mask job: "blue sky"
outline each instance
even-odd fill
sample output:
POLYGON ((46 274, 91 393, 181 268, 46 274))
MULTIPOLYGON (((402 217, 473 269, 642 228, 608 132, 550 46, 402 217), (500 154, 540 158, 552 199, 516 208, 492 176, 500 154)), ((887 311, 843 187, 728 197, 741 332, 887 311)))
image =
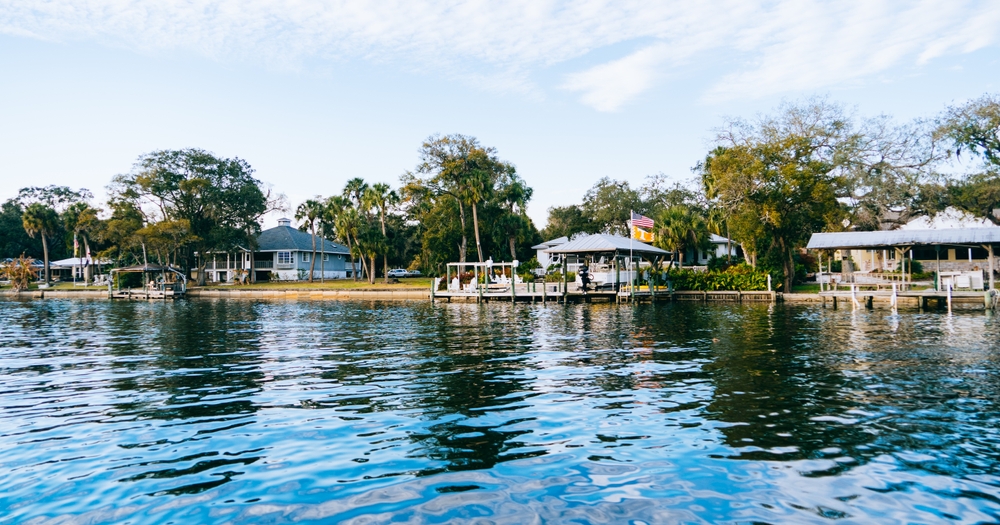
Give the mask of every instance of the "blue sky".
POLYGON ((293 1, 45 1, 0 0, 0 199, 11 197, 21 186, 55 184, 89 188, 103 199, 103 188, 114 174, 127 172, 139 154, 158 149, 199 147, 223 156, 245 157, 257 170, 257 176, 287 195, 292 206, 311 196, 337 193, 352 176, 397 184, 400 174, 415 167, 420 143, 434 133, 474 135, 514 163, 536 193, 528 212, 541 228, 549 206, 574 203, 602 175, 641 184, 646 176, 661 172, 679 181, 691 179, 690 169, 709 149, 715 128, 728 116, 752 117, 785 101, 824 96, 857 109, 860 115, 890 114, 901 120, 934 116, 947 105, 999 90, 1000 2, 919 2, 719 1, 714 3, 603 1, 293 1))

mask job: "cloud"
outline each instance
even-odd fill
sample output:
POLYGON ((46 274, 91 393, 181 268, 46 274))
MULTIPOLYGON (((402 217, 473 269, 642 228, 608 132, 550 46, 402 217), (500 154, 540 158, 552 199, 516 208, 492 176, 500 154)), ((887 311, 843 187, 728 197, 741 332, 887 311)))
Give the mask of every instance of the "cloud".
POLYGON ((220 61, 262 61, 271 67, 296 69, 312 60, 340 61, 365 60, 462 80, 480 88, 528 94, 569 92, 598 111, 615 111, 660 83, 679 81, 670 71, 686 64, 716 64, 718 78, 704 95, 707 100, 763 96, 860 82, 900 65, 920 66, 934 59, 996 45, 1000 34, 1000 3, 963 1, 912 1, 726 0, 708 3, 619 0, 514 0, 499 3, 486 0, 380 0, 216 0, 50 0, 43 2, 0 0, 0 33, 63 42, 87 40, 146 52, 189 51, 220 61), (537 84, 547 71, 572 69, 551 86, 537 84))

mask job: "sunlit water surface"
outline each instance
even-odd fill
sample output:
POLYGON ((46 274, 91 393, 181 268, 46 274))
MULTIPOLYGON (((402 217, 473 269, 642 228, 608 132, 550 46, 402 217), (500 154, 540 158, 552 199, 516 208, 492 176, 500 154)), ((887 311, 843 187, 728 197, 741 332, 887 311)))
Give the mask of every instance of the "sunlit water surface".
POLYGON ((553 305, 211 301, 143 302, 2 300, 0 304, 0 523, 635 523, 991 523, 1000 521, 1000 331, 997 319, 981 312, 939 313, 840 310, 774 305, 553 305))

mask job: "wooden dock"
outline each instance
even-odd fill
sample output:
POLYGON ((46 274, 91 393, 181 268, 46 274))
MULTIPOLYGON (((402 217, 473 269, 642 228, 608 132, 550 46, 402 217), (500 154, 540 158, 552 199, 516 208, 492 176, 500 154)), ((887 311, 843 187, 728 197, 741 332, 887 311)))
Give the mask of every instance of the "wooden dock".
POLYGON ((627 285, 622 286, 619 290, 609 289, 589 290, 585 292, 577 286, 560 283, 520 283, 513 286, 509 285, 499 286, 493 285, 465 290, 432 290, 431 300, 478 302, 501 301, 544 303, 550 302, 575 303, 610 302, 620 303, 637 302, 683 301, 721 302, 775 302, 778 294, 768 291, 672 291, 663 286, 652 287, 646 286, 632 288, 627 285))
POLYGON ((184 292, 177 292, 171 289, 164 290, 160 289, 151 290, 146 288, 139 288, 135 289, 130 289, 112 290, 108 296, 112 299, 143 300, 162 300, 179 298, 184 296, 184 292))
POLYGON ((873 308, 876 302, 893 306, 909 306, 921 308, 930 308, 932 304, 937 308, 950 308, 953 304, 970 305, 981 305, 985 308, 996 308, 998 296, 988 291, 964 291, 947 290, 939 291, 931 289, 899 291, 880 289, 857 289, 851 290, 845 290, 823 291, 819 294, 825 304, 829 299, 834 307, 840 306, 873 308))

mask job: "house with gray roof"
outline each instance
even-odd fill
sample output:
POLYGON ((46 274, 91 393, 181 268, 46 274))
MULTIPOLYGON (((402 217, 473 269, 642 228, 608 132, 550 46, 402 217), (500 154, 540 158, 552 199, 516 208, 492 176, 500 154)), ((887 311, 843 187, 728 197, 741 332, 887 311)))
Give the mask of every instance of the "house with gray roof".
MULTIPOLYGON (((206 267, 207 279, 216 282, 231 282, 234 278, 237 270, 246 270, 253 269, 253 279, 258 282, 272 280, 291 281, 308 279, 313 249, 311 234, 292 227, 289 219, 283 218, 278 220, 278 226, 262 231, 257 238, 257 246, 254 251, 244 250, 234 254, 219 253, 213 255, 206 267)), ((314 266, 314 278, 336 279, 353 277, 353 272, 347 247, 335 242, 316 236, 316 260, 314 266)))

